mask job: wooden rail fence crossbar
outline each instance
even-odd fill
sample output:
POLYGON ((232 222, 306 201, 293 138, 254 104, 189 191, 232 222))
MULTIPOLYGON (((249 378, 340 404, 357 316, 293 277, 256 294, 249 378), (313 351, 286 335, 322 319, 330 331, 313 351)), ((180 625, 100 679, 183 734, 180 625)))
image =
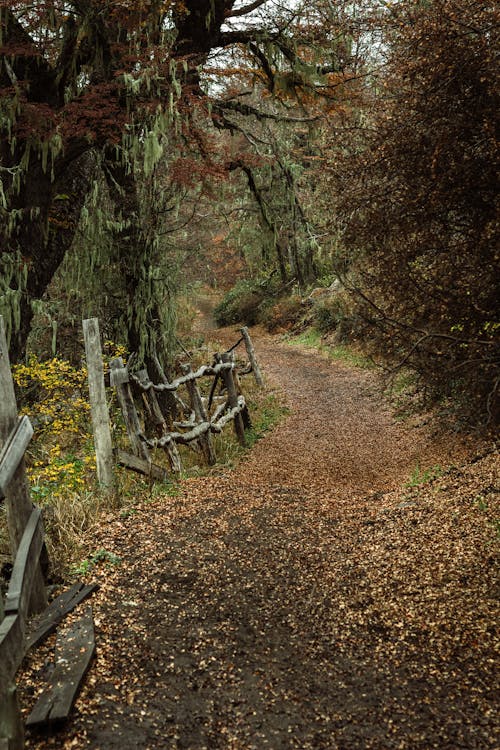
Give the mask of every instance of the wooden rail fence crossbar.
POLYGON ((220 376, 224 371, 233 370, 235 365, 231 362, 221 363, 214 366, 202 366, 195 372, 190 372, 185 375, 180 377, 169 383, 154 384, 150 379, 143 383, 136 375, 130 375, 131 379, 135 382, 142 391, 146 392, 152 389, 156 392, 168 391, 175 392, 182 385, 196 380, 205 376, 220 376))
MULTIPOLYGON (((172 441, 178 443, 186 445, 193 441, 210 432, 214 433, 218 433, 222 432, 224 426, 235 418, 235 416, 243 411, 246 405, 245 400, 243 396, 238 396, 238 405, 223 415, 220 419, 202 422, 193 427, 189 432, 184 433, 176 432, 172 432, 161 438, 147 438, 142 432, 138 433, 141 440, 150 448, 154 448, 158 447, 163 448, 172 441)), ((225 404, 218 408, 224 409, 225 404)))

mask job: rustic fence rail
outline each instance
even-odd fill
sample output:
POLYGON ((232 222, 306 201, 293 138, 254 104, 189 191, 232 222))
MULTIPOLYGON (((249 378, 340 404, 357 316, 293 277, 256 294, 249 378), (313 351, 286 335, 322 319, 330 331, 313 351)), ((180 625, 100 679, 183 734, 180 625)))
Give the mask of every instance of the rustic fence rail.
MULTIPOLYGON (((202 454, 209 466, 217 462, 212 440, 213 435, 220 433, 229 422, 233 422, 235 433, 240 444, 245 445, 245 429, 250 423, 247 404, 239 388, 233 351, 244 341, 250 365, 244 370, 245 374, 252 372, 258 385, 263 386, 263 379, 247 327, 241 329, 241 337, 225 354, 215 354, 213 364, 203 365, 194 371, 189 364, 182 365, 182 374, 170 381, 163 375, 157 385, 151 380, 148 371, 143 368, 134 374, 119 356, 110 361, 110 385, 114 388, 123 417, 131 452, 120 449, 114 451, 115 460, 121 465, 155 479, 165 479, 166 469, 153 463, 151 451, 158 448, 163 449, 168 457, 170 471, 177 476, 183 471, 178 446, 190 446, 202 454), (171 394, 185 419, 174 420, 161 409, 158 396, 165 393, 171 394), (222 384, 225 392, 222 403, 211 413, 217 383, 222 384), (203 399, 198 383, 203 378, 213 378, 209 396, 203 399), (148 422, 154 426, 155 436, 146 435, 145 426, 148 422), (178 392, 183 386, 187 392, 187 405, 178 392)), ((109 415, 104 419, 103 373, 97 319, 91 319, 83 322, 86 341, 89 383, 99 383, 98 387, 90 388, 90 398, 97 401, 92 407, 95 436, 107 433, 102 457, 97 456, 97 466, 107 464, 108 451, 107 428, 103 428, 103 420, 109 425, 109 415)), ((95 438, 95 447, 98 454, 104 441, 95 438)), ((163 373, 161 366, 157 363, 158 372, 163 373)), ((108 479, 107 484, 112 485, 115 480, 108 479)))

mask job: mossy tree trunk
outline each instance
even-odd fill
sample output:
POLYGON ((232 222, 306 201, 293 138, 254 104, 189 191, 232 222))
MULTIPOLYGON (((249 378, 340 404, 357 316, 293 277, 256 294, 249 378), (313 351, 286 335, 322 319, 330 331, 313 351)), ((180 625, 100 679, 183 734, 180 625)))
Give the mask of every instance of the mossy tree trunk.
POLYGON ((33 157, 34 164, 30 167, 30 173, 12 203, 17 219, 14 227, 5 224, 0 227, 0 241, 4 254, 0 261, 5 283, 8 288, 2 290, 10 307, 2 310, 10 326, 10 354, 12 362, 17 362, 24 357, 33 314, 33 301, 42 298, 73 241, 83 206, 95 176, 96 168, 96 155, 91 149, 72 155, 68 154, 54 164, 54 175, 42 167, 41 159, 33 157), (8 266, 10 270, 8 279, 5 270, 8 266))

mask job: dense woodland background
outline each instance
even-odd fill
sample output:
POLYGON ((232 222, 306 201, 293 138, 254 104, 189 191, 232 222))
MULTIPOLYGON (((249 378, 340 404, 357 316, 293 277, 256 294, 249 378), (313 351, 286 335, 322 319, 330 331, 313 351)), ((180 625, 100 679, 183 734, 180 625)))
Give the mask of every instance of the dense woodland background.
POLYGON ((421 396, 468 421, 490 426, 498 420, 499 350, 498 346, 497 99, 498 14, 494 3, 471 0, 409 0, 405 2, 301 0, 286 3, 273 0, 35 0, 31 2, 0 1, 0 310, 7 323, 13 360, 22 364, 31 353, 44 360, 56 354, 76 365, 81 361, 80 318, 97 315, 108 339, 138 354, 154 375, 156 358, 171 364, 186 326, 194 282, 205 282, 226 294, 216 313, 221 323, 262 321, 282 330, 312 321, 324 332, 363 345, 393 376, 403 371, 421 396), (310 290, 329 289, 316 299, 310 290))

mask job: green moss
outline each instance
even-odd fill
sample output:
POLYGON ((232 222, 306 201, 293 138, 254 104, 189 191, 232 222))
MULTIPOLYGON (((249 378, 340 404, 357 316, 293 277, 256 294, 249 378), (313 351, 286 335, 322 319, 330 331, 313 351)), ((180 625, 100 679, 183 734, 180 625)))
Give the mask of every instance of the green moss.
POLYGON ((247 443, 247 447, 251 447, 269 431, 279 424, 290 411, 279 399, 275 394, 271 393, 266 396, 260 405, 250 404, 251 410, 255 406, 256 410, 252 420, 252 427, 246 431, 245 435, 247 443))
POLYGON ((291 345, 305 346, 317 349, 321 353, 328 358, 334 360, 343 362, 350 366, 365 369, 370 369, 376 367, 373 361, 349 345, 341 344, 331 345, 323 342, 319 331, 316 328, 312 327, 297 335, 285 339, 291 345))
POLYGON ((416 487, 427 483, 437 478, 443 474, 443 469, 438 465, 422 470, 417 462, 413 472, 405 486, 409 488, 416 487))

